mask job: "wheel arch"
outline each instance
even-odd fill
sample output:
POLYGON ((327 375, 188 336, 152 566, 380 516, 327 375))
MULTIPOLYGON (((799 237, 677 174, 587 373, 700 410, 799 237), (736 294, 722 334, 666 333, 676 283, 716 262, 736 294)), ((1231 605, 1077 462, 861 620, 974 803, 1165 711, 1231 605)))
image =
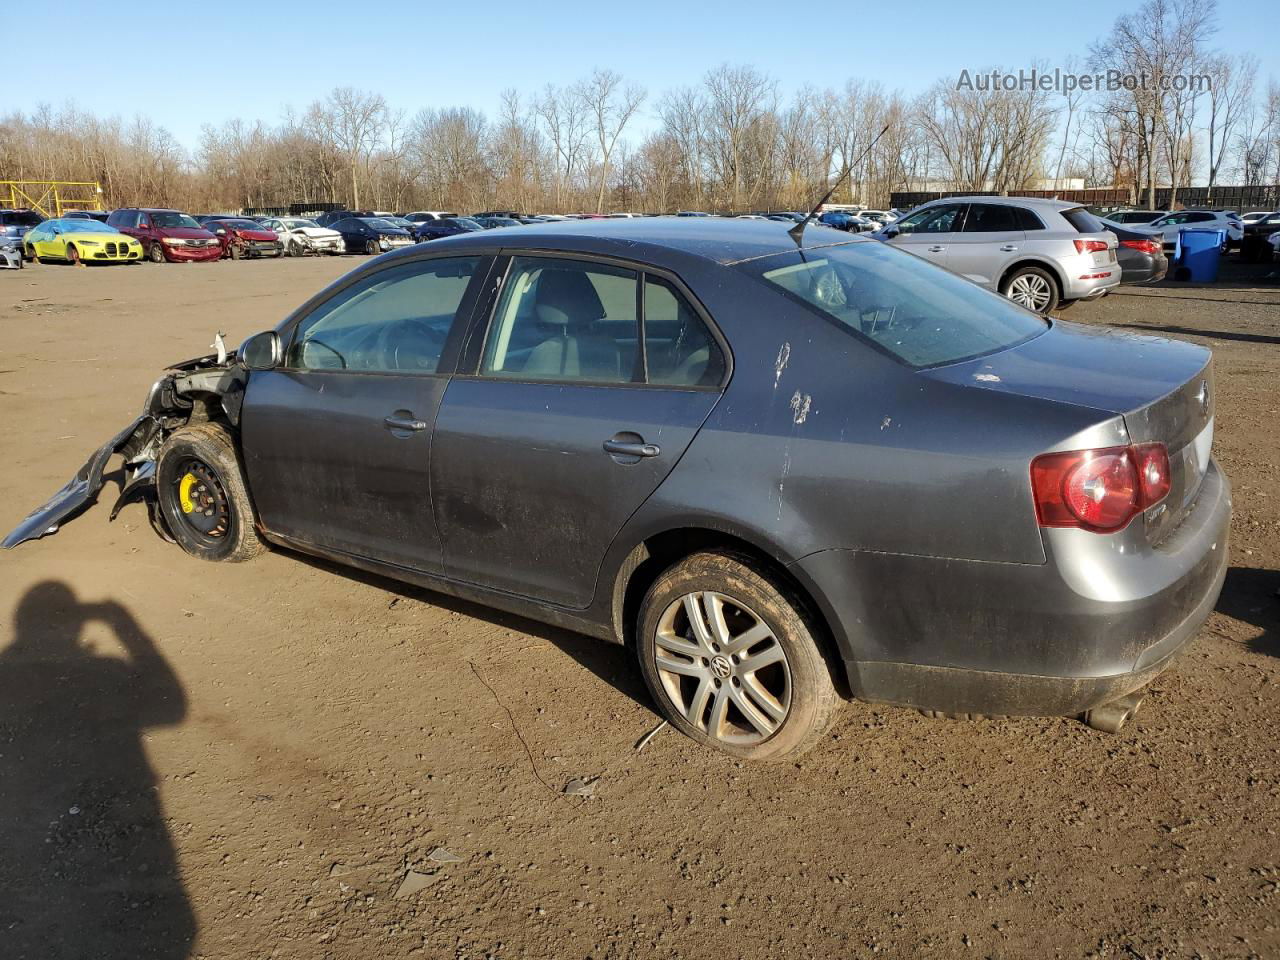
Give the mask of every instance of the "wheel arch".
MULTIPOLYGON (((813 628, 817 642, 834 666, 842 657, 839 644, 833 632, 833 609, 812 583, 797 574, 797 568, 779 558, 780 552, 771 544, 750 532, 694 522, 671 527, 651 533, 632 547, 616 570, 613 579, 610 616, 615 640, 632 648, 635 642, 635 627, 641 602, 649 588, 662 572, 681 559, 699 552, 719 551, 744 557, 764 572, 789 594, 813 628)), ((845 682, 840 670, 832 670, 838 684, 845 682)))
POLYGON ((1066 281, 1059 267, 1051 261, 1035 258, 1023 257, 1013 262, 1002 272, 997 287, 997 292, 1003 293, 1003 289, 1007 281, 1016 271, 1025 267, 1034 267, 1046 271, 1055 281, 1059 302, 1065 297, 1066 281))

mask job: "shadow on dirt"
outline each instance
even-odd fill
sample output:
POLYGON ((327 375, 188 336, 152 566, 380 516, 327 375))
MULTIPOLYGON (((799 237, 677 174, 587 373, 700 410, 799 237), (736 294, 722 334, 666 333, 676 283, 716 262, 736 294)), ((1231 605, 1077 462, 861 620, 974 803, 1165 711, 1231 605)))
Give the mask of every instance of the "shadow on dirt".
POLYGON ((325 572, 369 585, 394 594, 533 636, 551 643, 602 680, 647 709, 656 710, 630 649, 598 639, 400 581, 299 552, 287 551, 290 557, 325 572))
POLYGON ((1233 618, 1261 629, 1263 633, 1248 641, 1249 648, 1280 659, 1280 572, 1253 568, 1231 567, 1228 571, 1216 610, 1233 618))
POLYGON ((188 956, 196 927, 142 740, 146 727, 180 723, 186 712, 185 696, 178 680, 149 637, 125 608, 116 602, 81 603, 66 584, 48 580, 29 589, 14 612, 15 640, 0 653, 0 894, 0 955, 17 960, 94 957, 175 960, 188 956), (96 640, 113 638, 127 654, 127 659, 94 651, 96 640))
POLYGON ((1232 331, 1218 331, 1171 325, 1156 325, 1137 323, 1114 323, 1109 326, 1155 335, 1161 333, 1173 335, 1197 337, 1206 339, 1268 344, 1280 344, 1280 336, 1244 333, 1232 331))

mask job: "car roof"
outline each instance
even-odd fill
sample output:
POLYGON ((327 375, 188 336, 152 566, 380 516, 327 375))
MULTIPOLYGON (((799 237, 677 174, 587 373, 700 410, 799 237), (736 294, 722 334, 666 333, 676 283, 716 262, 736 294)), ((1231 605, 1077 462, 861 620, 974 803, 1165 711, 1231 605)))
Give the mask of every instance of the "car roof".
MULTIPOLYGON (((529 224, 519 231, 496 236, 490 231, 466 233, 432 241, 432 251, 473 247, 591 253, 660 264, 670 262, 672 253, 696 257, 724 265, 796 250, 798 245, 787 232, 795 224, 722 218, 692 218, 658 217, 555 221, 529 224)), ((820 228, 804 235, 805 250, 860 242, 875 243, 875 239, 841 235, 833 241, 833 231, 820 228)))
POLYGON ((1074 209, 1082 206, 1081 203, 1046 198, 1003 196, 967 195, 939 198, 928 202, 932 204, 946 202, 957 202, 986 203, 1000 205, 1016 205, 1055 211, 1074 209))

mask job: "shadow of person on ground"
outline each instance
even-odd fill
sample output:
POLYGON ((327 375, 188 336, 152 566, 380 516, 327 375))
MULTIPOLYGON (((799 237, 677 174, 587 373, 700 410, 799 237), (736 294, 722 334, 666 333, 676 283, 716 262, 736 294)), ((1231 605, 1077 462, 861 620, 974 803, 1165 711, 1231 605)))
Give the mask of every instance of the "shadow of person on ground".
POLYGON ((0 954, 7 960, 126 960, 187 958, 195 932, 194 916, 184 888, 142 738, 147 727, 180 723, 186 712, 185 696, 178 680, 151 640, 125 608, 116 602, 81 603, 66 584, 48 580, 29 589, 15 610, 13 643, 0 652, 0 954), (113 635, 128 659, 95 651, 95 640, 113 635))
POLYGON ((1233 618, 1261 629, 1262 633, 1248 641, 1249 648, 1257 652, 1280 658, 1280 571, 1232 566, 1228 571, 1216 610, 1233 618))

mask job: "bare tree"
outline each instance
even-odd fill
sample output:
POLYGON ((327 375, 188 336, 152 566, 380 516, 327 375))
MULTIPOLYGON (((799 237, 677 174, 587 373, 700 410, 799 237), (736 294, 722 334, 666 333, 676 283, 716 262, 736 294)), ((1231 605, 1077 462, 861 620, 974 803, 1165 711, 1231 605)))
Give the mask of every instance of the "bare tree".
POLYGON ((1208 199, 1212 202, 1213 189, 1216 185, 1233 132, 1252 100, 1258 65, 1257 58, 1251 54, 1243 56, 1220 54, 1211 59, 1206 66, 1212 84, 1208 92, 1209 104, 1209 116, 1207 129, 1208 187, 1208 199))
POLYGON ((350 87, 334 88, 323 103, 314 104, 312 110, 318 132, 331 143, 336 152, 344 158, 350 176, 351 204, 354 209, 360 209, 359 173, 380 141, 387 121, 387 104, 380 94, 360 91, 350 87))
POLYGON ((623 86, 623 77, 611 70, 597 70, 577 87, 578 96, 591 120, 598 148, 597 158, 600 165, 599 185, 596 203, 596 213, 603 213, 611 159, 619 138, 642 104, 646 95, 644 89, 633 86, 623 86))

